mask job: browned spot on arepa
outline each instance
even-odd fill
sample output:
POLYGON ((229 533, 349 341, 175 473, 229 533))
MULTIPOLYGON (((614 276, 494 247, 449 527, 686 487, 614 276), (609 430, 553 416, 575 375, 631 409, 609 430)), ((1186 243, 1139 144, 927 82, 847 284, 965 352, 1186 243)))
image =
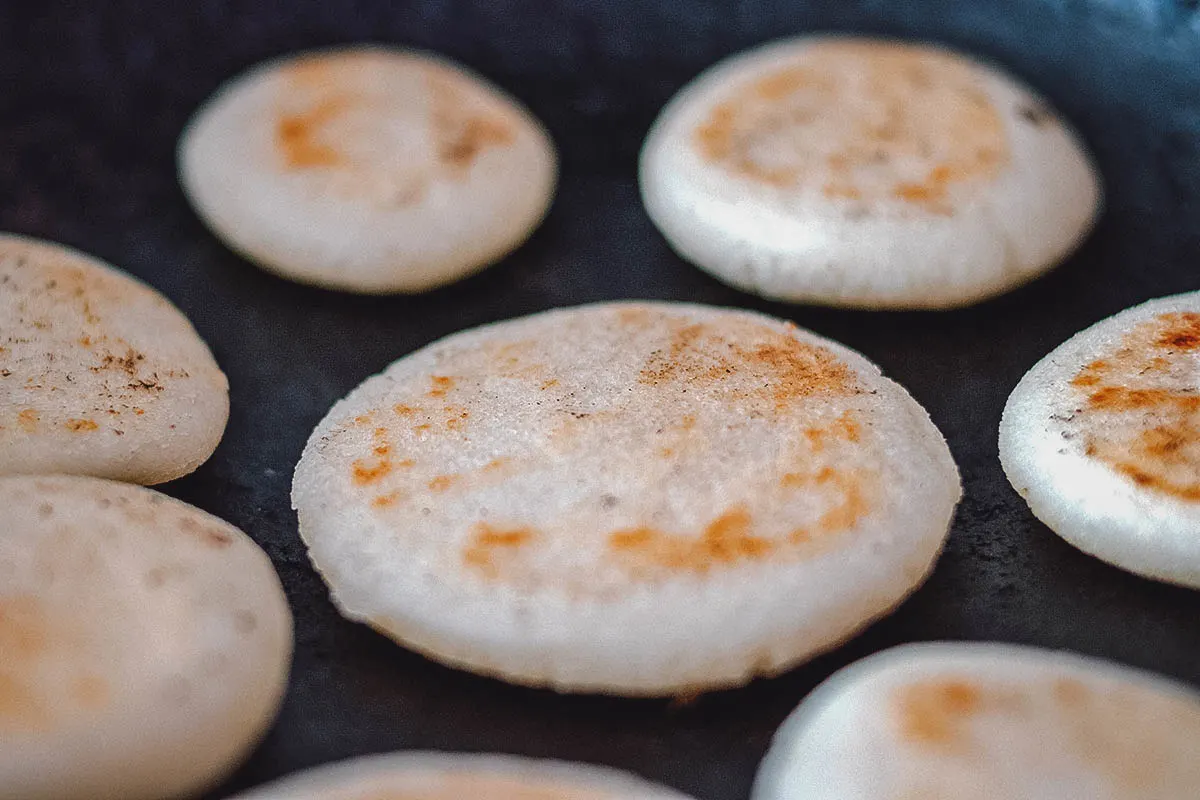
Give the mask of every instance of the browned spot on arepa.
POLYGON ((1067 424, 1083 431, 1085 453, 1106 463, 1139 486, 1188 502, 1200 501, 1200 388, 1196 384, 1195 352, 1200 346, 1200 313, 1171 311, 1139 324, 1123 336, 1119 347, 1082 367, 1070 384, 1084 395, 1083 404, 1067 424))

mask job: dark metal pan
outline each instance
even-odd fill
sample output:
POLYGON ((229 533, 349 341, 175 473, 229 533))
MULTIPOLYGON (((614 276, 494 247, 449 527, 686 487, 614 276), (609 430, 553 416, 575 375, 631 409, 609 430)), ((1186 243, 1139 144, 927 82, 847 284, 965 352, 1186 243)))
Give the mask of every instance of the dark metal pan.
POLYGON ((615 764, 709 799, 746 797, 755 768, 778 722, 819 680, 856 658, 898 642, 928 639, 984 639, 1029 643, 1103 656, 1200 684, 1200 595, 1123 574, 1074 550, 1037 523, 1003 477, 996 456, 996 428, 1006 395, 1029 366, 1069 335, 1108 314, 1151 297, 1200 287, 1200 11, 1184 0, 858 0, 560 0, 206 0, 80 4, 5 0, 0 15, 0 228, 62 241, 119 264, 163 290, 191 317, 231 378, 233 413, 225 440, 209 464, 166 490, 233 522, 261 543, 274 559, 296 613, 295 669, 282 715, 261 748, 216 798, 291 771, 350 755, 397 749, 493 750, 615 764), (861 350, 914 393, 946 435, 964 474, 966 493, 944 556, 928 584, 895 613, 837 651, 785 676, 687 704, 552 695, 441 668, 338 616, 304 554, 288 499, 291 472, 309 431, 337 398, 399 356, 457 329, 557 306, 625 297, 668 298, 750 307, 790 319, 861 350), (1105 177, 1108 209, 1094 236, 1068 264, 1024 289, 971 309, 941 313, 866 313, 767 303, 727 288, 674 257, 640 208, 635 181, 636 153, 652 118, 673 92, 715 59, 772 38, 815 30, 848 30, 938 40, 996 60, 1049 96, 1085 136, 1105 177), (307 47, 366 39, 439 50, 479 70, 525 101, 550 127, 564 156, 561 188, 548 220, 529 243, 497 267, 458 285, 419 297, 361 298, 288 284, 251 267, 218 243, 191 213, 175 181, 174 145, 186 118, 220 81, 263 58, 307 47))

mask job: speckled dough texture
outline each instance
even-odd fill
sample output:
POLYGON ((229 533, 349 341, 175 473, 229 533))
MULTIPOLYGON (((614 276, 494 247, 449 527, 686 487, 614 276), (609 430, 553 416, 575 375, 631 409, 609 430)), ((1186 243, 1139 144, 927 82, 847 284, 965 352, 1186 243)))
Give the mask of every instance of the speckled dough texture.
POLYGON ((903 646, 878 653, 837 673, 809 695, 778 732, 757 777, 752 800, 877 800, 884 798, 968 798, 975 800, 1178 800, 1193 797, 1200 782, 1200 695, 1186 686, 1146 672, 1062 652, 1002 644, 929 643, 903 646))
POLYGON ((408 752, 359 758, 309 770, 238 796, 236 800, 430 800, 652 800, 689 800, 685 795, 611 768, 557 761, 536 760, 507 755, 473 755, 424 752, 408 752))
POLYGON ((179 143, 180 182, 200 217, 231 247, 267 269, 297 281, 362 293, 416 292, 454 281, 493 263, 523 242, 544 216, 556 185, 556 152, 543 127, 516 100, 464 68, 430 54, 375 46, 307 53, 262 64, 228 83, 196 114, 179 143))
POLYGON ((995 68, 934 46, 847 37, 811 36, 771 44, 723 61, 687 85, 662 111, 645 142, 640 161, 641 196, 652 219, 679 255, 737 288, 781 300, 870 308, 940 308, 967 305, 1020 285, 1055 265, 1076 247, 1090 229, 1099 209, 1102 186, 1078 138, 1042 98, 995 68))
POLYGON ((899 603, 923 579, 940 550, 960 492, 958 474, 943 439, 918 403, 858 354, 784 322, 749 312, 667 303, 612 303, 553 311, 456 334, 396 362, 336 405, 314 431, 296 470, 292 494, 302 537, 341 611, 440 661, 520 683, 572 690, 655 696, 735 685, 783 670, 835 644, 899 603))
POLYGON ((20 237, 0 235, 0 473, 72 473, 154 485, 192 472, 210 456, 221 439, 229 413, 228 382, 192 325, 167 299, 134 278, 86 255, 57 245, 20 237))
POLYGON ((157 800, 195 794, 228 774, 253 747, 272 720, 285 689, 292 646, 292 621, 280 583, 266 555, 243 533, 213 516, 150 489, 86 477, 19 476, 0 478, 0 504, 6 516, 0 535, 0 800, 157 800))
POLYGON ((1074 336, 1035 365, 1011 393, 1000 426, 1000 459, 1008 478, 1038 518, 1073 545, 1112 564, 1142 575, 1200 589, 1200 406, 1200 292, 1157 299, 1119 313, 1074 336))

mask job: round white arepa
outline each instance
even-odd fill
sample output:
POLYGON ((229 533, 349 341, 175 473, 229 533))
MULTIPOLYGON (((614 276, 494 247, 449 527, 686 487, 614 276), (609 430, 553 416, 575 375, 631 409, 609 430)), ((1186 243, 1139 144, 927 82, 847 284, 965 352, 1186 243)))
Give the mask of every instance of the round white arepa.
POLYGON ((0 505, 6 512, 0 535, 0 800, 157 800, 195 794, 228 774, 254 746, 273 719, 285 688, 292 647, 292 621, 280 583, 266 555, 242 532, 213 516, 150 489, 81 476, 17 476, 0 478, 0 505))
POLYGON ((159 293, 125 273, 71 249, 22 237, 0 235, 0 473, 61 473, 82 474, 146 484, 160 483, 188 474, 209 458, 221 439, 229 414, 228 382, 207 347, 184 315, 159 293))
POLYGON ((1008 399, 1000 426, 999 455, 1009 480, 1039 519, 1075 547, 1139 575, 1200 589, 1200 291, 1154 300, 1126 310, 1087 328, 1047 355, 1026 374, 1008 399))
POLYGON ((924 579, 939 552, 962 490, 947 444, 920 405, 862 356, 783 321, 748 312, 669 303, 612 303, 557 310, 459 333, 401 359, 338 402, 312 434, 296 470, 292 493, 302 536, 340 611, 439 661, 522 684, 629 695, 668 695, 732 686, 779 672, 840 642, 896 605, 924 579))
POLYGON ((236 800, 440 800, 689 800, 685 795, 612 768, 503 755, 472 755, 429 752, 405 752, 357 758, 304 771, 237 796, 236 800))
POLYGON ((756 779, 752 800, 852 800, 962 798, 985 800, 1177 800, 1194 797, 1200 782, 1200 694, 1181 684, 1146 672, 1074 654, 1006 644, 926 643, 896 647, 869 657, 836 673, 804 700, 777 733, 756 779))
POLYGON ((295 55, 262 64, 226 84, 197 113, 181 137, 178 154, 180 182, 198 214, 227 245, 268 270, 300 282, 361 293, 417 292, 451 282, 493 263, 521 244, 544 217, 553 195, 557 168, 554 146, 540 123, 511 97, 465 68, 429 53, 378 47, 356 47, 295 55))
POLYGON ((644 144, 640 167, 641 192, 648 214, 680 256, 739 289, 780 300, 868 308, 941 308, 967 305, 1008 290, 1048 270, 1072 251, 1091 228, 1101 206, 1101 182, 1078 138, 1040 96, 997 69, 936 46, 836 36, 807 36, 766 45, 717 64, 684 88, 661 113, 644 144))

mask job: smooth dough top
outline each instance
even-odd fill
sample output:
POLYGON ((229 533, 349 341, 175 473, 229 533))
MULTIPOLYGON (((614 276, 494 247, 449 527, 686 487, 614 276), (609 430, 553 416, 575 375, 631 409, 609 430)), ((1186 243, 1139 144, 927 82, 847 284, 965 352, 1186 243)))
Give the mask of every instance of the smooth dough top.
POLYGON ((683 89, 662 112, 646 141, 641 160, 642 193, 649 213, 679 253, 732 284, 773 297, 869 307, 940 307, 965 304, 1018 284, 1051 266, 1073 248, 1092 224, 1100 203, 1100 183, 1078 139, 1042 98, 995 68, 935 46, 833 36, 812 36, 770 44, 719 63, 683 89))
MULTIPOLYGON (((690 625, 703 629, 746 602, 772 624, 791 625, 769 597, 800 581, 813 594, 841 568, 858 584, 837 591, 876 606, 890 592, 900 597, 918 581, 940 548, 959 490, 957 472, 939 433, 916 402, 858 354, 780 321, 746 312, 674 304, 614 303, 549 312, 458 334, 398 361, 336 405, 314 432, 298 467, 292 495, 311 554, 344 609, 387 630, 401 630, 426 613, 451 629, 460 613, 466 626, 579 627, 571 607, 595 608, 616 639, 634 639, 666 653, 672 646, 621 620, 624 613, 672 618, 681 644, 690 625), (434 595, 444 588, 458 599, 438 606, 434 595), (777 582, 769 592, 754 577, 777 582)), ((837 618, 816 600, 807 612, 837 618)))
POLYGON ((1154 300, 1119 313, 1074 336, 1033 367, 1010 396, 1001 425, 1001 457, 1010 480, 1040 518, 1075 545, 1135 572, 1200 587, 1200 542, 1194 534, 1200 522, 1200 292, 1154 300))
POLYGON ((222 437, 229 412, 228 383, 208 349, 187 319, 165 297, 128 275, 71 249, 14 236, 0 236, 0 474, 53 472, 91 475, 146 484, 163 482, 190 473, 210 456, 222 437))
POLYGON ((79 476, 15 476, 0 478, 0 504, 6 511, 0 538, 0 798, 142 798, 170 796, 205 785, 232 768, 263 731, 282 698, 292 650, 292 620, 281 585, 265 553, 238 529, 193 507, 144 487, 79 476))
POLYGON ((1070 654, 1011 645, 938 643, 903 646, 874 655, 834 675, 805 700, 779 731, 757 779, 754 800, 837 798, 841 800, 911 800, 918 798, 973 798, 980 800, 1103 798, 1107 800, 1172 800, 1191 796, 1200 782, 1200 695, 1180 684, 1144 672, 1070 654))
POLYGON ((466 69, 429 54, 375 46, 310 53, 269 62, 229 82, 199 111, 180 141, 181 181, 203 218, 235 249, 286 277, 326 286, 364 292, 417 291, 458 278, 503 255, 522 241, 546 212, 556 177, 555 149, 541 125, 512 98, 466 69))
POLYGON ((239 796, 236 800, 459 800, 464 797, 473 800, 688 800, 687 796, 611 768, 575 763, 536 760, 506 755, 474 755, 422 752, 407 752, 359 758, 308 770, 239 796))

